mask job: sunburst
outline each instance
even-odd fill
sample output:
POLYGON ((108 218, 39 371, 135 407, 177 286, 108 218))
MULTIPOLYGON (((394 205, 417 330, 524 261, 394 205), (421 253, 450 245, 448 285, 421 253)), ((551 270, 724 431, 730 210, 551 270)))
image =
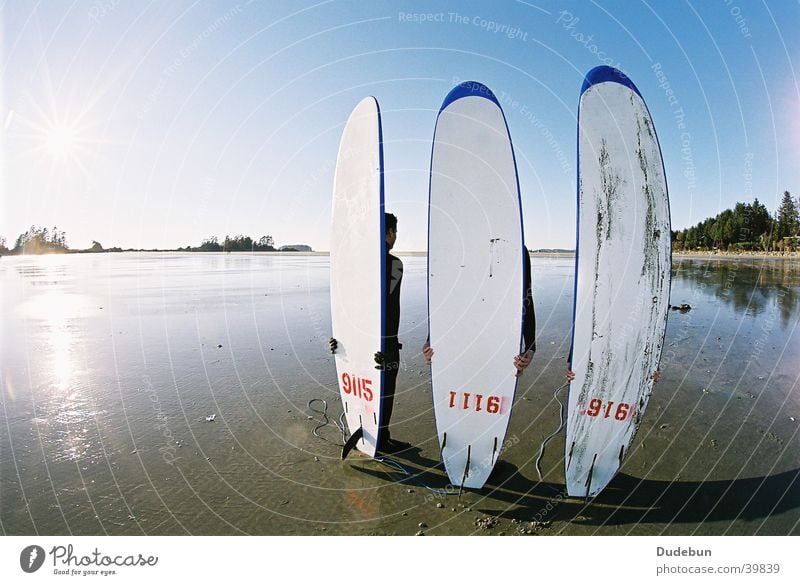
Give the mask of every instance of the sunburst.
POLYGON ((97 155, 97 145, 103 142, 93 133, 98 123, 84 122, 79 118, 72 119, 57 115, 48 116, 40 108, 35 107, 36 117, 21 116, 17 111, 13 122, 18 122, 28 130, 21 135, 31 146, 22 152, 22 156, 43 157, 42 163, 49 161, 52 170, 62 171, 76 169, 86 178, 91 178, 86 165, 88 160, 97 155))

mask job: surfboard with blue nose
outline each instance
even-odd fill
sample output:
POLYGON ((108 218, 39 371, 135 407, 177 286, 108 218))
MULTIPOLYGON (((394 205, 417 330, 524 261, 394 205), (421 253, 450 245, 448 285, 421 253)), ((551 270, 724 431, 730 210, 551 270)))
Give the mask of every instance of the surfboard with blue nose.
POLYGON ((513 359, 521 350, 523 294, 523 238, 520 195, 513 149, 504 114, 493 92, 478 82, 466 82, 453 89, 444 100, 437 119, 433 142, 430 173, 428 253, 429 335, 434 354, 431 370, 435 417, 442 459, 452 485, 478 489, 484 485, 501 454, 511 412, 517 382, 513 359))
POLYGON ((375 98, 367 97, 356 106, 345 125, 338 153, 333 190, 330 271, 332 334, 338 343, 335 358, 339 388, 347 424, 356 448, 373 458, 376 451, 384 372, 375 369, 374 353, 383 350, 383 337, 385 302, 385 241, 382 136, 380 110, 375 98))
POLYGON ((572 355, 572 368, 576 376, 569 391, 565 462, 567 490, 570 496, 592 497, 598 494, 615 476, 627 456, 653 390, 653 373, 657 370, 663 347, 669 301, 671 261, 670 214, 666 177, 653 121, 641 94, 631 80, 616 69, 603 66, 589 71, 581 90, 578 127, 578 217, 572 355))

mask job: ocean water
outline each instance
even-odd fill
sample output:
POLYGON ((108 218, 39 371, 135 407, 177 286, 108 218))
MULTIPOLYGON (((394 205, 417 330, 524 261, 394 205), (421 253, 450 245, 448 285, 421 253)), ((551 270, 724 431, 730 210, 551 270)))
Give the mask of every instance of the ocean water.
MULTIPOLYGON (((327 400, 329 421, 340 415, 334 363, 327 349, 330 325, 328 257, 311 255, 124 253, 1 258, 0 271, 0 532, 9 534, 413 534, 422 514, 433 533, 466 534, 476 532, 476 510, 502 518, 528 518, 547 502, 547 489, 563 485, 563 435, 549 444, 540 484, 533 465, 542 439, 558 425, 558 408, 552 393, 562 383, 572 317, 573 259, 533 257, 538 352, 520 384, 498 482, 447 507, 459 513, 431 520, 433 488, 444 488, 447 480, 440 466, 427 369, 419 352, 426 333, 425 257, 405 257, 400 338, 404 346, 392 434, 419 447, 402 472, 359 456, 344 463, 339 460, 340 431, 308 406, 311 399, 327 400)), ((690 312, 671 311, 661 369, 664 374, 618 482, 609 487, 609 506, 565 505, 552 518, 557 533, 797 533, 800 520, 800 373, 800 260, 675 258, 671 302, 691 304, 690 312)))

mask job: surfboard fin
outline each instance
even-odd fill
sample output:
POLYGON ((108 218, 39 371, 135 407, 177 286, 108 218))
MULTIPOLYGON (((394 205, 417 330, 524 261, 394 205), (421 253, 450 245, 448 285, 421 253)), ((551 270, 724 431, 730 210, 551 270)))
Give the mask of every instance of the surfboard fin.
POLYGON ((568 455, 568 459, 566 469, 568 470, 570 466, 575 445, 575 441, 574 440, 570 448, 570 450, 568 455))
POLYGON ((470 464, 471 452, 471 445, 468 445, 468 450, 466 463, 461 482, 459 488, 459 492, 458 497, 460 497, 463 491, 464 483, 468 476, 470 464))
POLYGON ((444 432, 441 446, 440 451, 440 459, 444 460, 443 459, 443 452, 446 445, 447 439, 447 434, 448 433, 444 432))
POLYGON ((342 449, 341 458, 344 461, 351 450, 355 447, 359 440, 363 439, 363 427, 359 427, 349 438, 344 445, 342 449))
POLYGON ((593 472, 594 465, 596 460, 597 455, 596 452, 593 458, 592 463, 589 471, 586 483, 586 491, 585 500, 589 500, 589 494, 591 490, 591 484, 593 472))

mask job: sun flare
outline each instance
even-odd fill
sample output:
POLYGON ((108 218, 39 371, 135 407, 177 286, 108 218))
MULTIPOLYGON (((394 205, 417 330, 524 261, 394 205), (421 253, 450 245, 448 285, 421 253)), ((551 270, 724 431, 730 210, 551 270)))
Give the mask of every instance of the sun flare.
POLYGON ((69 159, 77 156, 79 147, 79 136, 76 128, 70 125, 62 123, 56 123, 47 129, 43 137, 44 145, 45 150, 52 156, 57 159, 69 159))
POLYGON ((69 108, 58 112, 54 111, 48 112, 37 104, 30 103, 34 106, 27 115, 14 115, 13 122, 24 128, 21 135, 26 140, 28 148, 21 151, 22 155, 38 165, 47 165, 52 172, 75 174, 88 179, 91 175, 87 165, 98 156, 100 146, 107 143, 97 132, 98 122, 89 120, 86 112, 71 114, 69 108))

